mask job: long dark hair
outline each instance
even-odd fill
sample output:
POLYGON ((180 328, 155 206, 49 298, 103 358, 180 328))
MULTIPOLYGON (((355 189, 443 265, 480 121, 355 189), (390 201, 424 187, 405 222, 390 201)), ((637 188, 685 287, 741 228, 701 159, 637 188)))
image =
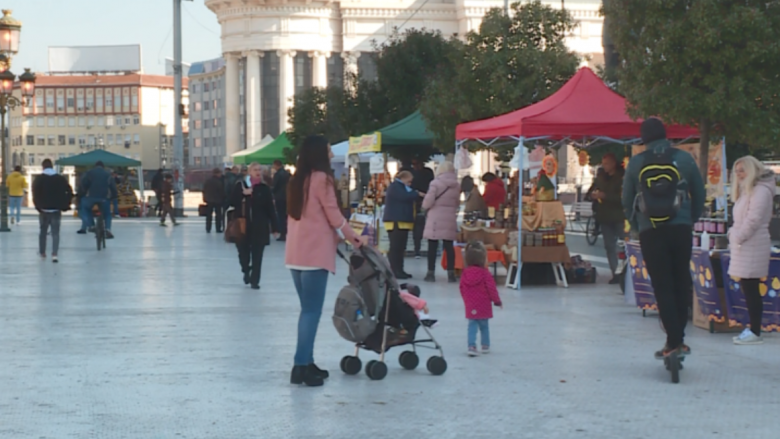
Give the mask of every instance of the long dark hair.
POLYGON ((287 201, 288 215, 296 220, 300 220, 305 206, 309 183, 309 178, 314 171, 325 172, 335 192, 335 183, 332 174, 328 146, 329 142, 324 136, 315 135, 306 137, 303 143, 298 154, 295 173, 291 178, 289 183, 287 193, 287 201))

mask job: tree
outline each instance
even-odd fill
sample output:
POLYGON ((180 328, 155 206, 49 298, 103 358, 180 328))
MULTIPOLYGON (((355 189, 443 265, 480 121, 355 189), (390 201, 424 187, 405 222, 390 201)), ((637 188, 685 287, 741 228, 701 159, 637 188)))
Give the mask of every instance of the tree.
POLYGON ((699 166, 702 174, 706 176, 710 138, 723 136, 749 144, 776 147, 780 134, 780 15, 780 3, 763 0, 646 0, 605 2, 604 13, 611 16, 614 43, 621 60, 617 73, 621 91, 629 101, 629 114, 635 117, 659 116, 667 122, 698 126, 701 134, 701 144, 699 166))
POLYGON ((482 22, 478 32, 470 32, 466 37, 465 43, 456 45, 450 63, 454 67, 432 81, 426 91, 421 110, 439 144, 451 151, 455 141, 455 126, 459 123, 499 115, 534 103, 544 99, 559 89, 576 71, 580 59, 565 45, 565 37, 577 26, 568 11, 545 6, 538 0, 525 3, 514 3, 509 17, 499 8, 489 9, 482 22))

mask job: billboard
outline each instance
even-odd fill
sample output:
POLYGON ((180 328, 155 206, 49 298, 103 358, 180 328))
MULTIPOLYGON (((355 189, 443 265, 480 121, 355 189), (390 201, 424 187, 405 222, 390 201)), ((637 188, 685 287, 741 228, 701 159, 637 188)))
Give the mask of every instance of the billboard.
POLYGON ((56 74, 112 72, 141 72, 141 45, 120 45, 118 46, 82 46, 60 47, 49 47, 48 51, 49 73, 56 74))

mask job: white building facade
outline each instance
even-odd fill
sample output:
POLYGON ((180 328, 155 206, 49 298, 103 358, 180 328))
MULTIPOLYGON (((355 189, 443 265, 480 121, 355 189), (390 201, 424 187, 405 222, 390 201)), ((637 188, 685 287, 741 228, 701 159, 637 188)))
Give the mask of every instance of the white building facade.
POLYGON ((225 62, 221 57, 213 60, 193 63, 189 71, 189 142, 190 150, 188 168, 193 169, 213 168, 222 166, 226 154, 225 139, 225 62))
MULTIPOLYGON (((502 1, 484 0, 360 0, 319 2, 311 0, 206 0, 204 4, 216 14, 222 30, 222 48, 225 61, 225 113, 224 138, 227 155, 256 144, 266 135, 275 136, 289 127, 287 114, 295 94, 312 86, 323 87, 343 79, 345 71, 351 71, 370 78, 373 74, 375 44, 381 45, 396 30, 403 31, 412 28, 441 31, 444 36, 463 36, 471 30, 477 30, 488 8, 504 6, 502 1)), ((604 63, 601 35, 603 20, 598 11, 601 4, 600 0, 544 0, 543 2, 557 8, 565 7, 579 23, 578 29, 567 39, 569 46, 592 65, 604 63)))

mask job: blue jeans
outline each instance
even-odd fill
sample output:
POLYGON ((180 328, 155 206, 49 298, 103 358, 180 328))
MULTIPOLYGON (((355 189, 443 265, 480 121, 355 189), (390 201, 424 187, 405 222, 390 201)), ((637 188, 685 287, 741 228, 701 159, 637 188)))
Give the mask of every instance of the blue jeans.
POLYGON ((104 198, 94 197, 84 197, 81 202, 82 212, 82 227, 94 225, 94 221, 92 209, 95 204, 99 204, 100 212, 104 219, 106 228, 107 230, 111 230, 111 221, 112 219, 110 211, 110 200, 104 198))
POLYGON ((294 361, 294 366, 304 366, 314 363, 313 353, 315 340, 323 306, 329 272, 324 269, 308 271, 296 270, 291 270, 295 287, 298 294, 301 306, 301 311, 299 316, 297 346, 294 361))
POLYGON ((119 215, 119 209, 118 198, 114 198, 112 201, 113 209, 113 214, 115 215, 119 215))
POLYGON ((13 217, 14 213, 14 209, 16 212, 16 222, 19 223, 20 221, 20 215, 23 197, 19 196, 9 196, 9 210, 10 208, 9 217, 13 217))
POLYGON ((481 342, 482 346, 488 347, 490 346, 489 325, 489 319, 468 319, 468 347, 476 347, 476 339, 477 331, 479 330, 481 337, 481 342))

